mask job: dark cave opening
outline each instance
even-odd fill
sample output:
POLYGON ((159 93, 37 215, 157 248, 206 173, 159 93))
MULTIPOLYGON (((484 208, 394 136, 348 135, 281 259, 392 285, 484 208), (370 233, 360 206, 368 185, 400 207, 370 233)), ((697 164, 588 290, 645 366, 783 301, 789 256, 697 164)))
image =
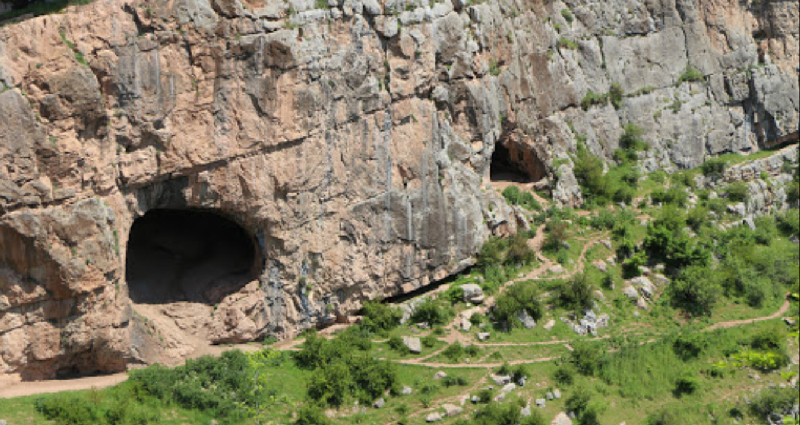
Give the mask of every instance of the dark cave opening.
POLYGON ((225 295, 235 292, 258 276, 262 262, 256 244, 247 231, 236 223, 212 211, 192 209, 155 209, 136 219, 132 225, 127 248, 126 277, 132 302, 147 304, 161 304, 182 301, 198 302, 212 305, 218 303, 225 295))
POLYGON ((493 181, 505 181, 521 183, 527 183, 533 181, 527 170, 520 164, 520 160, 513 156, 511 151, 499 141, 495 146, 491 161, 490 172, 490 179, 493 181))

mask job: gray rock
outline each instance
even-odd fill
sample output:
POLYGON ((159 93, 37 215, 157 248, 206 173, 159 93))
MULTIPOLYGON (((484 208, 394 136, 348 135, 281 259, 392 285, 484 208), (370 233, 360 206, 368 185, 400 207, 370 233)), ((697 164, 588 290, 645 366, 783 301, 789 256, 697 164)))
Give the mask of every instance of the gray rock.
POLYGON ((473 283, 468 283, 470 284, 465 284, 461 286, 463 293, 463 297, 464 301, 474 303, 473 298, 483 297, 483 292, 480 286, 473 283))
POLYGON ((410 395, 413 391, 413 389, 411 387, 405 386, 401 389, 401 395, 410 395))
POLYGON ((381 408, 385 405, 385 401, 383 398, 379 398, 373 403, 373 407, 376 408, 381 408))
POLYGON ((552 329, 555 324, 556 323, 554 319, 549 319, 543 326, 544 329, 548 330, 548 331, 552 329))
POLYGON ((563 267, 559 264, 556 265, 550 268, 550 272, 554 274, 563 274, 565 271, 563 267))
POLYGON ((521 407, 520 415, 523 417, 527 417, 531 416, 532 412, 531 411, 531 407, 532 406, 528 405, 522 408, 521 407))
POLYGON ((623 294, 629 298, 630 299, 635 299, 639 298, 639 294, 637 290, 632 286, 631 285, 627 285, 627 286, 623 288, 623 294))
POLYGON ((561 394, 559 389, 555 389, 552 391, 554 398, 555 399, 561 399, 561 394))
POLYGON ((448 417, 452 417, 458 415, 464 410, 460 407, 452 404, 445 404, 441 406, 443 407, 445 411, 445 416, 448 417))
POLYGON ((516 389, 517 385, 513 383, 509 383, 505 385, 504 385, 501 390, 502 392, 507 393, 512 391, 516 389))
POLYGON ((467 332, 471 329, 472 325, 472 324, 470 320, 466 318, 462 318, 461 323, 461 327, 463 331, 467 331, 467 332))
POLYGON ((437 412, 433 412, 426 416, 426 422, 430 423, 439 421, 443 418, 442 417, 441 413, 437 412))
POLYGON ((544 408, 546 405, 546 400, 542 398, 540 398, 535 400, 535 405, 540 408, 544 408))
POLYGON ((565 413, 563 411, 559 413, 555 416, 555 417, 551 423, 551 425, 572 425, 573 423, 569 416, 565 413))
POLYGON ((471 400, 472 403, 477 403, 481 402, 481 398, 479 396, 475 395, 473 395, 470 400, 471 400))
POLYGON ((547 392, 545 398, 548 400, 553 400, 554 398, 554 396, 552 392, 547 392))
POLYGON ((743 219, 742 222, 743 225, 747 225, 748 227, 751 231, 755 231, 756 230, 756 226, 752 216, 743 219))
POLYGON ((508 375, 491 375, 491 378, 494 383, 499 386, 503 386, 511 382, 512 381, 512 377, 508 375))
POLYGON ((517 316, 517 317, 525 328, 527 329, 531 329, 535 327, 536 323, 534 319, 530 316, 527 310, 523 309, 517 316))
POLYGON ((485 341, 489 339, 490 337, 490 333, 486 332, 482 332, 477 334, 477 337, 479 341, 485 341))
POLYGON ((434 379, 442 379, 446 377, 448 375, 443 371, 437 371, 434 375, 434 379))
POLYGON ((421 354, 421 340, 417 337, 408 337, 404 336, 403 341, 404 345, 408 348, 409 352, 413 354, 421 354))

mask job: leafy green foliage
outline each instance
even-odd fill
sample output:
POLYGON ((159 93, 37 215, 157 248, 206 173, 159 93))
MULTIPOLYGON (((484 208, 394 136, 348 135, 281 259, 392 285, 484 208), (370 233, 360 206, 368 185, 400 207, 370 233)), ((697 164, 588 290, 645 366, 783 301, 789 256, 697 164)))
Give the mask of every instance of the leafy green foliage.
POLYGON ((40 398, 35 401, 35 408, 47 418, 55 421, 60 424, 67 425, 81 425, 99 422, 101 416, 97 409, 85 399, 73 393, 62 393, 44 398, 40 398))
POLYGON ((714 158, 705 162, 701 165, 701 169, 704 175, 712 177, 721 177, 727 168, 728 162, 721 158, 714 158))
POLYGON ((560 11, 561 15, 565 20, 568 24, 570 24, 574 21, 574 17, 570 10, 565 8, 560 11))
POLYGON ((592 90, 588 90, 586 94, 581 101, 581 108, 586 111, 592 106, 597 105, 602 105, 608 103, 608 95, 604 94, 594 93, 592 90))
POLYGON ((603 358, 603 354, 602 347, 598 344, 582 341, 580 341, 575 343, 573 347, 574 349, 570 355, 570 361, 574 366, 576 371, 585 376, 593 376, 602 368, 603 358))
POLYGON ((624 96, 624 93, 621 87, 618 83, 612 83, 609 90, 608 97, 611 103, 615 109, 619 109, 622 104, 622 100, 624 96))
POLYGON ((502 193, 503 197, 512 205, 519 205, 529 210, 534 210, 538 211, 541 210, 541 205, 529 191, 522 191, 516 186, 512 185, 505 188, 502 193))
POLYGON ((733 202, 743 202, 747 199, 749 190, 747 184, 743 182, 734 182, 725 187, 725 196, 733 202))
POLYGON ((718 281, 715 276, 713 271, 704 266, 693 266, 684 269, 668 288, 668 293, 674 307, 682 309, 691 314, 696 315, 710 315, 712 308, 722 295, 722 291, 718 281))
POLYGON ((538 321, 541 317, 543 312, 543 307, 541 303, 537 289, 534 285, 519 283, 510 287, 504 293, 497 297, 495 306, 492 314, 499 323, 503 323, 511 327, 518 327, 520 322, 517 316, 524 310, 533 318, 538 321))
POLYGON ((587 274, 583 273, 574 276, 566 281, 561 283, 555 290, 555 298, 558 304, 563 307, 577 312, 582 313, 586 310, 592 307, 595 297, 594 292, 596 288, 589 278, 587 274))
POLYGON ((416 323, 427 323, 432 326, 446 324, 448 320, 452 315, 452 310, 431 298, 427 298, 416 307, 411 317, 412 321, 416 323))
POLYGON ((700 71, 689 65, 681 76, 680 76, 676 85, 679 85, 684 82, 691 82, 700 81, 703 79, 703 75, 700 71))
POLYGON ((564 37, 561 37, 557 42, 557 47, 560 49, 568 49, 573 50, 578 48, 578 46, 576 42, 572 40, 568 39, 564 37))
POLYGON ((297 419, 294 423, 294 425, 333 425, 333 423, 325 414, 321 407, 313 403, 304 404, 299 411, 297 419))
POLYGON ((398 309, 390 306, 379 301, 372 300, 366 302, 363 307, 363 319, 360 326, 374 333, 383 334, 388 331, 395 328, 399 324, 402 317, 402 312, 398 309))

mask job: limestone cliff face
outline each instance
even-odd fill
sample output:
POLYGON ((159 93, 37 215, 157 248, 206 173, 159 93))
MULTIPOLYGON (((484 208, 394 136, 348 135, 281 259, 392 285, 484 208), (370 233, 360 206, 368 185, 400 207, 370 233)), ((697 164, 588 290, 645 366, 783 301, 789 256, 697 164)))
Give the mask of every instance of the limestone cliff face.
POLYGON ((0 28, 0 373, 51 378, 58 370, 119 370, 130 362, 154 360, 161 349, 184 355, 179 341, 155 337, 152 325, 132 308, 125 279, 126 248, 133 220, 156 208, 200 208, 218 212, 242 225, 257 242, 264 263, 256 282, 227 297, 202 322, 211 341, 242 341, 270 334, 283 337, 358 308, 363 300, 407 292, 465 268, 489 234, 512 232, 525 221, 487 185, 494 146, 501 142, 530 177, 547 179, 557 202, 574 206, 582 200, 568 161, 555 162, 575 149, 578 133, 593 153, 609 159, 626 122, 639 124, 653 147, 645 161, 646 168, 697 166, 710 154, 751 151, 798 138, 798 2, 765 0, 755 5, 711 0, 668 2, 521 2, 497 0, 481 3, 454 1, 304 0, 180 0, 151 2, 111 0, 68 9, 66 13, 19 20, 0 28), (609 104, 580 108, 586 92, 607 93, 615 82, 626 94, 617 108, 609 104), (701 80, 676 84, 689 66, 701 72, 701 80))

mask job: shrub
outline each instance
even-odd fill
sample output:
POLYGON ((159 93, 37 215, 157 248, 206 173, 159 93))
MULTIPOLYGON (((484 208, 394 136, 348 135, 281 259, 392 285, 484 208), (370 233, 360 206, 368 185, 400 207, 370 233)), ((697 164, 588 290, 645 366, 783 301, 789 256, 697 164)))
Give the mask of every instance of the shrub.
POLYGON ((686 333, 679 336, 673 343, 673 350, 682 360, 687 361, 691 359, 696 358, 705 350, 708 345, 708 341, 705 335, 692 332, 694 333, 686 333))
POLYGON ((421 342, 423 346, 427 348, 431 348, 435 346, 437 340, 434 335, 429 334, 421 339, 421 342))
POLYGON ((600 345, 582 341, 580 341, 574 344, 574 350, 570 354, 570 358, 577 371, 583 375, 588 376, 594 376, 597 371, 602 367, 603 355, 600 345))
POLYGON ((322 408, 315 404, 311 403, 306 403, 299 409, 297 420, 293 423, 296 425, 332 425, 333 423, 325 414, 322 408))
POLYGON ((781 414, 791 409, 793 404, 798 402, 798 394, 796 389, 790 387, 784 388, 771 387, 760 391, 750 403, 749 409, 754 416, 761 418, 765 418, 772 413, 781 414))
POLYGON ((596 288, 589 280, 586 274, 582 273, 574 276, 565 282, 564 282, 556 289, 558 304, 565 308, 571 309, 578 312, 582 312, 592 307, 595 299, 594 291, 596 288))
POLYGON ((561 385, 565 385, 566 386, 571 385, 574 381, 574 376, 577 371, 575 367, 572 363, 564 363, 555 371, 553 377, 555 381, 561 385))
POLYGON ((513 205, 519 205, 529 210, 533 210, 537 211, 541 210, 541 205, 529 191, 520 191, 518 187, 512 185, 503 190, 502 195, 506 200, 508 202, 513 205))
POLYGON ((561 37, 557 42, 557 47, 560 49, 568 49, 573 50, 578 48, 578 46, 576 42, 572 40, 570 40, 564 37, 561 37))
POLYGON ((539 294, 534 285, 518 283, 512 286, 497 298, 493 313, 496 320, 500 323, 504 323, 511 327, 516 327, 521 324, 517 316, 524 310, 535 320, 539 320, 542 316, 543 308, 539 299, 539 294))
POLYGON ((49 395, 35 400, 34 405, 35 409, 47 418, 63 425, 81 425, 93 423, 97 423, 100 417, 96 407, 89 403, 85 398, 73 393, 60 393, 62 394, 49 395))
MULTIPOLYGON (((591 90, 588 90, 586 94, 581 101, 581 108, 584 110, 588 110, 592 106, 605 104, 608 100, 608 96, 606 95, 595 93, 591 90)), ((565 40, 562 36, 562 40, 565 40)), ((558 41, 561 43, 561 40, 558 41)))
POLYGON ((624 132, 620 139, 620 147, 624 149, 638 151, 644 151, 649 149, 649 144, 642 140, 643 130, 642 128, 632 123, 627 123, 624 127, 624 132))
POLYGON ((569 9, 564 8, 560 12, 562 16, 568 24, 572 23, 574 19, 574 17, 569 9))
POLYGON ((427 323, 432 326, 445 324, 450 316, 451 311, 449 308, 445 308, 431 298, 428 298, 417 306, 411 317, 415 323, 420 323, 422 322, 427 323))
POLYGON ((548 251, 555 252, 560 251, 563 246, 563 242, 567 241, 567 231, 568 227, 567 224, 560 220, 552 220, 547 224, 546 229, 548 232, 544 240, 543 248, 548 251))
POLYGON ((464 378, 460 376, 449 375, 442 378, 442 385, 446 387, 459 386, 464 386, 468 384, 468 381, 464 378))
POLYGON ((788 209, 777 217, 778 226, 783 234, 787 235, 793 235, 798 236, 800 233, 800 211, 796 208, 788 209))
POLYGON ((747 183, 741 182, 735 182, 730 184, 729 184, 725 190, 725 194, 727 198, 734 202, 743 202, 747 199, 749 191, 747 183))
POLYGON ((697 377, 690 373, 686 373, 677 379, 674 387, 673 394, 678 397, 695 393, 700 387, 700 383, 697 377))
POLYGON ((403 315, 400 310, 378 301, 371 300, 366 302, 363 307, 363 320, 360 326, 370 331, 377 333, 384 333, 398 326, 403 315))
POLYGON ((393 336, 389 338, 387 343, 390 348, 395 351, 403 353, 407 353, 408 349, 405 345, 401 337, 397 336, 393 336))
POLYGON ((786 340, 787 336, 784 328, 773 326, 761 330, 752 337, 750 343, 751 347, 758 350, 771 351, 771 350, 784 351, 786 346, 786 340))
POLYGON ((778 235, 778 231, 775 218, 770 216, 761 216, 763 217, 758 217, 753 221, 756 226, 755 237, 756 242, 762 245, 769 245, 772 241, 776 239, 778 235))
POLYGON ((668 288, 668 292, 673 306, 695 315, 710 315, 712 308, 719 298, 721 294, 721 288, 714 275, 714 271, 704 266, 694 266, 683 270, 668 288))
POLYGON ((690 65, 689 65, 684 72, 679 78, 677 84, 678 85, 684 82, 688 82, 701 81, 703 78, 703 74, 699 71, 690 65))
POLYGON ((457 362, 460 358, 464 356, 464 351, 463 347, 459 342, 455 342, 446 348, 442 353, 442 354, 452 362, 457 362))
POLYGON ((503 263, 505 265, 521 266, 535 262, 536 254, 530 247, 525 233, 519 232, 510 238, 503 263))
POLYGON ((720 158, 714 158, 707 161, 702 164, 701 169, 704 175, 712 177, 718 177, 722 176, 728 164, 724 159, 720 158))
POLYGON ((621 87, 618 83, 612 83, 609 92, 608 96, 611 102, 615 109, 620 109, 624 93, 621 87))

